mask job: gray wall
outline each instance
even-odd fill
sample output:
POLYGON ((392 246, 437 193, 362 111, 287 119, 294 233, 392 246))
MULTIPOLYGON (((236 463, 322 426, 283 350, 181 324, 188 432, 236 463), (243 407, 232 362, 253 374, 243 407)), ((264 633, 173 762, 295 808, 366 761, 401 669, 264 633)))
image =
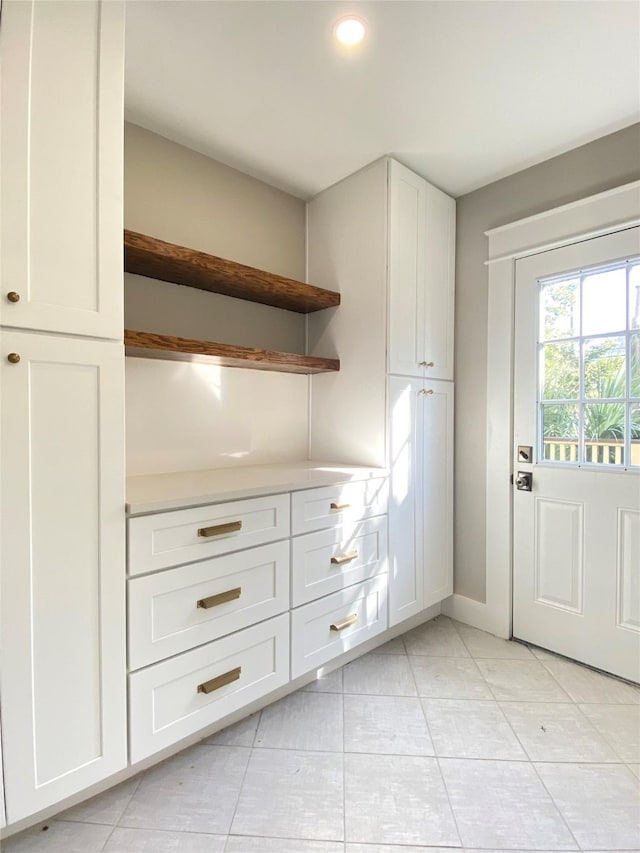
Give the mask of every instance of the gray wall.
MULTIPOLYGON (((295 279, 305 280, 305 205, 303 201, 209 158, 132 124, 125 124, 124 172, 124 222, 126 228, 295 279)), ((127 274, 125 278, 125 324, 127 328, 255 347, 304 353, 305 339, 304 316, 295 313, 127 274)))
POLYGON ((455 557, 455 592, 479 601, 484 601, 486 576, 485 555, 486 376, 488 273, 484 263, 487 257, 487 242, 484 231, 611 188, 640 178, 640 124, 636 124, 489 185, 457 199, 456 296, 456 396, 455 557))

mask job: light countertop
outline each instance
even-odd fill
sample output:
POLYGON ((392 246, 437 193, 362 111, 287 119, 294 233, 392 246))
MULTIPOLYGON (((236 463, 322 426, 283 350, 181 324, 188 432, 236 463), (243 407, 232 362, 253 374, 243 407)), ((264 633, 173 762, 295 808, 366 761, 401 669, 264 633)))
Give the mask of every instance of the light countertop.
POLYGON ((353 481, 359 481, 383 477, 389 473, 386 469, 310 461, 242 467, 233 467, 128 477, 126 484, 126 507, 128 515, 137 515, 190 507, 225 501, 333 485, 353 481))

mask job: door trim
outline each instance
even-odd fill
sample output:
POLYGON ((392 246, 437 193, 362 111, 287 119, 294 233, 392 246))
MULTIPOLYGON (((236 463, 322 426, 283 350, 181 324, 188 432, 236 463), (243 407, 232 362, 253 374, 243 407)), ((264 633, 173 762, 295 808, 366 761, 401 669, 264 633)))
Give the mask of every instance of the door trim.
POLYGON ((487 231, 488 243, 488 280, 487 411, 486 477, 486 599, 484 603, 455 594, 443 604, 443 613, 507 639, 512 633, 512 476, 515 280, 517 259, 631 227, 640 223, 640 181, 636 181, 487 231))

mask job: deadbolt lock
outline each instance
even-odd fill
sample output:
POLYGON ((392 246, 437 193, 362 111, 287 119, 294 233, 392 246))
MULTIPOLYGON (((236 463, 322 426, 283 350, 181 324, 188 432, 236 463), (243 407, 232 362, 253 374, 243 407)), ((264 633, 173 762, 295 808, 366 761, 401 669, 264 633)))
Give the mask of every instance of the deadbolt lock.
POLYGON ((531 463, 533 462, 533 446, 518 445, 518 462, 531 463))
POLYGON ((532 473, 519 471, 516 476, 515 483, 518 490, 527 491, 532 492, 532 473))

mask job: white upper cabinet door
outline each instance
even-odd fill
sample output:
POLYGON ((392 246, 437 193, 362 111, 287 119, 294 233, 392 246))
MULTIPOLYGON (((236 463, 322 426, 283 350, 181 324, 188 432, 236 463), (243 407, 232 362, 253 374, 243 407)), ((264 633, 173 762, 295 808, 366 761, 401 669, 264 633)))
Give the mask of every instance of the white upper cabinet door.
POLYGON ((421 360, 425 362, 425 376, 430 379, 454 380, 454 313, 456 201, 431 185, 425 184, 426 205, 425 256, 426 261, 424 295, 424 326, 425 330, 423 356, 421 360))
POLYGON ((454 384, 446 381, 434 381, 427 379, 418 398, 418 404, 422 410, 418 419, 421 426, 419 439, 422 448, 419 456, 422 470, 418 481, 421 492, 419 502, 423 527, 423 583, 425 608, 441 601, 453 593, 453 496, 454 384))
POLYGON ((394 374, 453 380, 454 275, 455 227, 455 201, 394 160, 389 160, 389 325, 388 372, 394 374))
POLYGON ((0 260, 0 324, 12 327, 116 339, 123 336, 123 197, 122 180, 124 4, 117 0, 72 2, 53 0, 6 0, 2 5, 0 111, 0 194, 2 254, 0 260))
POLYGON ((0 431, 0 558, 1 562, 0 613, 2 724, 7 820, 11 824, 83 789, 126 766, 125 548, 124 475, 124 360, 122 348, 110 342, 9 331, 2 332, 0 352, 0 384, 2 388, 0 431))
POLYGON ((425 328, 425 299, 426 245, 425 234, 426 212, 426 182, 421 178, 392 159, 389 163, 389 316, 388 371, 393 374, 424 376, 425 328))

